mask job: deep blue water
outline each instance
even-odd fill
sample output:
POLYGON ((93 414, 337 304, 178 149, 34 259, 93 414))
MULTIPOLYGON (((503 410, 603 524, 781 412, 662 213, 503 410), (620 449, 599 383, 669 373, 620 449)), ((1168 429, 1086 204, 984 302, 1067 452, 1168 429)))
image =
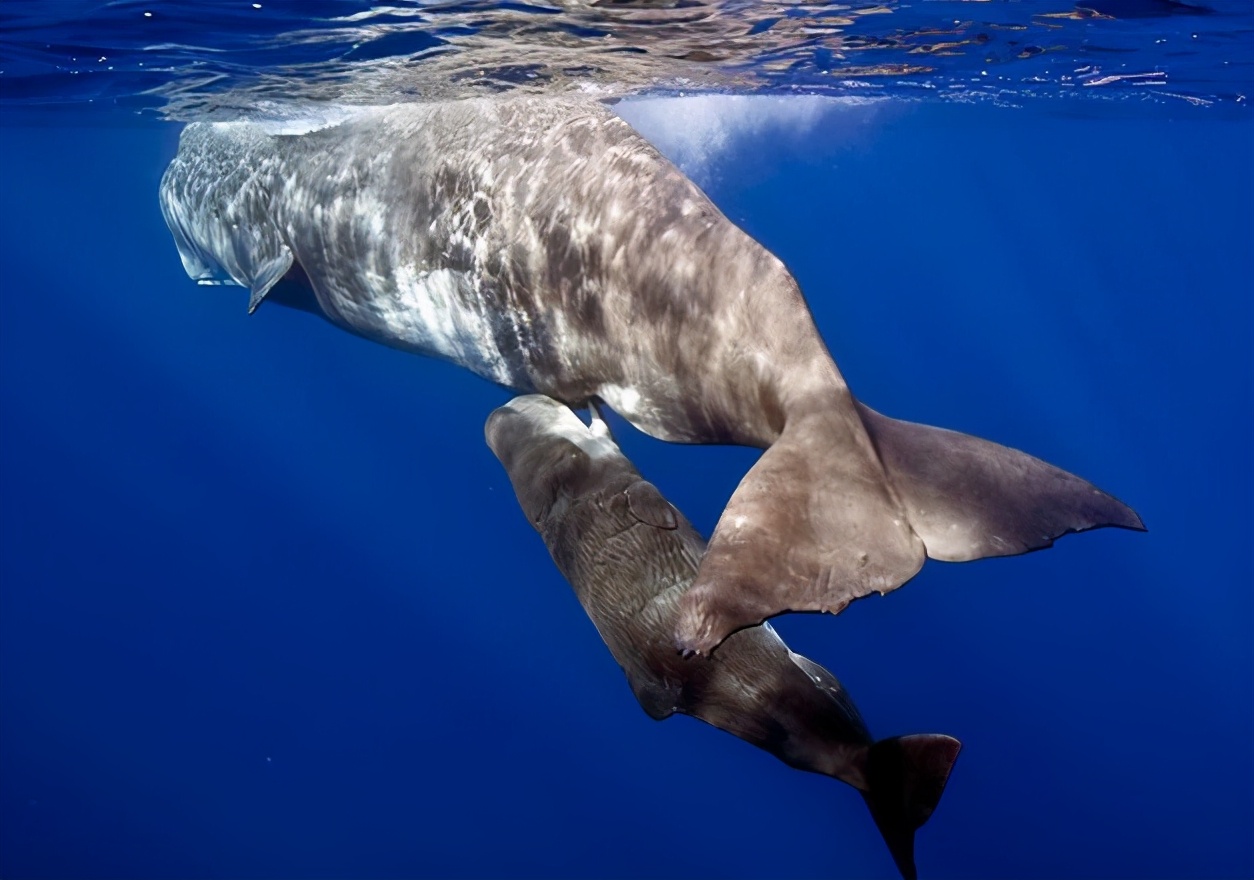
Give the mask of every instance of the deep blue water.
MULTIPOLYGON (((176 145, 178 125, 68 104, 37 116, 1 110, 0 163, 0 877, 893 877, 894 867, 858 795, 831 779, 795 772, 764 753, 689 718, 649 721, 515 502, 505 475, 480 438, 484 417, 510 395, 465 372, 358 340, 306 314, 266 306, 249 318, 243 290, 197 287, 185 276, 156 204, 157 182, 176 145)), ((955 428, 1021 448, 1092 480, 1138 509, 1149 534, 1108 530, 1066 538, 1045 553, 962 565, 929 564, 912 584, 831 617, 791 616, 777 622, 789 644, 841 676, 876 735, 937 731, 965 744, 938 811, 918 835, 922 877, 1247 877, 1254 873, 1254 309, 1254 128, 1248 112, 1178 103, 1049 102, 1017 106, 901 101, 760 114, 747 105, 667 102, 622 111, 685 164, 724 212, 782 258, 800 281, 824 336, 855 393, 890 415, 955 428)), ((619 440, 641 469, 707 534, 755 451, 662 445, 618 424, 619 440)))

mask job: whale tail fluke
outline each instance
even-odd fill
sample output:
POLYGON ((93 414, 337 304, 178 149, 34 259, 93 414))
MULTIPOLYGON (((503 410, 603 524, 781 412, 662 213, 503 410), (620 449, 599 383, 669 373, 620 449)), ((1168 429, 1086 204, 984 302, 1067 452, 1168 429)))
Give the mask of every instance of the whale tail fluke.
POLYGON ((1061 535, 1110 525, 1142 530, 1142 521, 1132 510, 1086 481, 1024 453, 973 436, 885 417, 847 397, 841 404, 790 416, 782 433, 743 479, 718 522, 692 588, 684 595, 675 645, 685 652, 709 653, 730 633, 786 611, 840 611, 856 598, 898 588, 918 571, 926 557, 950 562, 1017 554, 1049 546, 1061 535))
POLYGON ((962 433, 897 420, 882 415, 859 403, 857 407, 893 488, 906 509, 912 529, 923 539, 929 558, 957 562, 995 556, 1013 555, 1048 547, 1061 535, 1107 526, 1144 531, 1144 524, 1133 510, 1081 478, 1017 450, 962 433))
POLYGON ((675 642, 680 651, 708 654, 730 633, 786 611, 839 612, 853 600, 874 592, 888 592, 910 579, 921 568, 926 556, 923 542, 914 534, 880 467, 870 440, 846 392, 845 404, 790 417, 781 435, 767 449, 738 485, 712 534, 694 582, 682 598, 675 642))
POLYGON ((917 876, 914 859, 914 839, 916 830, 926 822, 936 808, 961 747, 958 740, 938 733, 887 738, 870 746, 867 767, 868 790, 863 796, 904 880, 914 880, 917 876))

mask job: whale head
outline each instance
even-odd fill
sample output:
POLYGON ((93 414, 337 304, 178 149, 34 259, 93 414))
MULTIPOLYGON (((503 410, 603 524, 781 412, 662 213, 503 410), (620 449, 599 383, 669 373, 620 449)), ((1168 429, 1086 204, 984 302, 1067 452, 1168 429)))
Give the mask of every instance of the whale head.
POLYGON ((506 469, 521 506, 529 520, 538 529, 572 500, 598 490, 620 476, 638 478, 634 469, 611 438, 605 422, 594 413, 591 424, 586 425, 564 404, 542 395, 525 395, 492 412, 485 425, 485 438, 490 448, 506 469))
POLYGON ((254 126, 232 123, 193 123, 181 133, 179 151, 163 176, 160 188, 160 206, 187 275, 203 285, 236 285, 249 289, 249 312, 253 313, 269 291, 293 267, 294 257, 275 218, 271 199, 277 162, 272 138, 254 126))

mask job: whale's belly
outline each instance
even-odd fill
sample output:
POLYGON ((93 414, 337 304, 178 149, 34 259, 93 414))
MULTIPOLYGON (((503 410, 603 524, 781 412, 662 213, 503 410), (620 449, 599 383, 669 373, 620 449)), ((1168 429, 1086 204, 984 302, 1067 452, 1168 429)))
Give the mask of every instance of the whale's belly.
MULTIPOLYGON (((416 171, 403 187, 395 182, 397 161, 378 160, 356 176, 345 170, 327 173, 323 163, 293 162, 283 204, 285 233, 325 315, 333 322, 360 335, 400 349, 451 361, 493 381, 521 391, 534 390, 528 374, 529 336, 534 310, 509 295, 499 270, 502 230, 473 209, 483 194, 467 200, 437 200, 430 178, 416 171)), ((343 151, 328 162, 340 169, 353 169, 343 151)))
POLYGON ((495 309, 476 292, 483 284, 473 273, 445 267, 431 267, 405 263, 395 266, 389 275, 365 274, 349 290, 327 285, 317 292, 320 305, 334 321, 363 336, 397 348, 451 361, 495 382, 522 390, 530 390, 524 363, 516 356, 510 357, 497 342, 496 325, 512 317, 495 309))

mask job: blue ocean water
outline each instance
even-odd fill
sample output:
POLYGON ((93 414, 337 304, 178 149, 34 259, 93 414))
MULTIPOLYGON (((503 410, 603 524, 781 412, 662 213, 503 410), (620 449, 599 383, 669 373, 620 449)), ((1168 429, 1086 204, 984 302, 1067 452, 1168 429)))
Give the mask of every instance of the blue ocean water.
MULTIPOLYGON (((516 503, 503 471, 481 440, 483 418, 510 395, 454 367, 368 344, 303 313, 265 306, 250 318, 243 290, 197 287, 185 276, 157 205, 156 188, 185 118, 282 111, 283 83, 302 109, 397 90, 581 87, 630 95, 657 77, 664 97, 622 102, 618 110, 698 180, 722 210, 790 266, 850 387, 879 411, 996 439, 1081 474, 1134 506, 1151 530, 1069 536, 1044 553, 961 565, 930 563, 913 583, 832 617, 790 616, 777 622, 788 643, 841 677, 876 735, 944 731, 965 744, 939 809, 917 838, 922 877, 1247 877, 1254 873, 1254 309, 1254 126, 1248 108, 1254 41, 1245 5, 1110 0, 1107 6, 1025 3, 803 8, 742 27, 749 6, 726 5, 740 36, 724 58, 627 71, 532 64, 592 27, 599 6, 284 4, 5 4, 0 14, 0 877, 892 877, 896 872, 859 796, 688 718, 649 721, 516 503), (527 46, 528 69, 476 67, 501 46, 527 46), (995 49, 1002 64, 997 86, 980 77, 995 49), (691 96, 705 75, 726 97, 691 96), (763 38, 802 14, 796 36, 763 38)), ((618 440, 643 472, 707 534, 756 451, 660 444, 617 422, 618 440)), ((698 16, 702 3, 644 11, 616 3, 636 48, 676 44, 668 14, 698 16)))

